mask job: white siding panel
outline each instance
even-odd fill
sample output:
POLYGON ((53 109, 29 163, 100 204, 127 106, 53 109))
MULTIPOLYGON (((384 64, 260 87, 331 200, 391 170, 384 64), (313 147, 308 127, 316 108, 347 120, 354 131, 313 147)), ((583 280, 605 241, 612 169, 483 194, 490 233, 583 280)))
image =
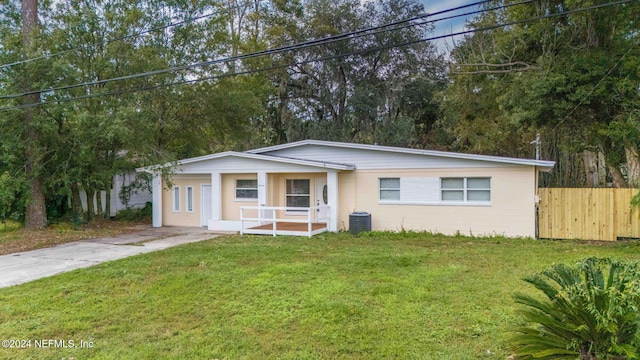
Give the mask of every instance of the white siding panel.
POLYGON ((213 171, 224 172, 243 173, 241 172, 254 173, 259 171, 276 172, 326 172, 326 169, 316 167, 278 162, 229 156, 222 158, 212 159, 183 165, 178 167, 178 173, 189 174, 209 173, 213 171))
POLYGON ((273 155, 293 158, 318 161, 325 161, 334 163, 355 165, 357 169, 412 169, 421 168, 425 169, 446 168, 476 168, 495 167, 496 163, 485 161, 449 158, 416 154, 408 154, 360 149, 341 148, 316 145, 306 145, 297 147, 272 151, 263 154, 266 155, 273 155))
POLYGON ((402 177, 400 180, 401 191, 400 192, 400 201, 407 202, 436 202, 440 201, 440 178, 436 177, 402 177))

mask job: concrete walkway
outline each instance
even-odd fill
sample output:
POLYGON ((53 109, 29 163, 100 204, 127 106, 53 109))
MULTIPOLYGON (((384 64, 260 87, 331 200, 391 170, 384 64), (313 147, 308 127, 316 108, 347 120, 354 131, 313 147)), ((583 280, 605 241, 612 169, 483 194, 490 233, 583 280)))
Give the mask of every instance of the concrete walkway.
POLYGON ((173 227, 154 228, 148 227, 141 231, 108 238, 98 238, 63 244, 54 247, 25 252, 9 254, 0 256, 0 288, 20 284, 80 268, 84 268, 104 262, 164 249, 178 245, 212 239, 222 234, 213 233, 203 228, 173 227))

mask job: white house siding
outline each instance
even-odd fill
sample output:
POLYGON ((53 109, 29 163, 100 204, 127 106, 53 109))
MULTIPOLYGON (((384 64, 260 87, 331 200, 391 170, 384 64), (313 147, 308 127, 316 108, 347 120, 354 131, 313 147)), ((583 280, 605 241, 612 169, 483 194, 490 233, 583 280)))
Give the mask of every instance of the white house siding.
MULTIPOLYGON (((356 211, 365 211, 371 213, 373 230, 409 230, 437 232, 446 234, 489 235, 495 234, 509 236, 535 236, 535 168, 528 166, 504 166, 491 168, 443 169, 419 170, 412 169, 388 171, 372 170, 360 170, 355 172, 356 211), (491 177, 491 205, 474 205, 470 204, 450 205, 440 205, 436 203, 425 205, 411 205, 397 204, 384 204, 379 201, 379 181, 380 177, 415 178, 423 177, 428 179, 444 177, 491 177)), ((341 212, 341 221, 348 221, 343 212, 341 212)))
POLYGON ((358 170, 375 169, 398 169, 419 168, 423 169, 452 168, 472 168, 483 167, 483 168, 495 166, 495 163, 470 159, 462 159, 450 157, 436 156, 432 156, 421 154, 410 154, 399 152, 382 151, 315 145, 310 145, 301 146, 272 151, 263 154, 278 156, 343 164, 353 164, 358 170))
POLYGON ((179 166, 175 169, 177 174, 202 174, 215 172, 228 173, 255 173, 259 171, 274 172, 326 172, 327 170, 316 165, 318 164, 309 165, 284 162, 277 158, 272 159, 253 159, 236 156, 228 156, 226 157, 216 158, 205 160, 198 162, 187 163, 179 166))

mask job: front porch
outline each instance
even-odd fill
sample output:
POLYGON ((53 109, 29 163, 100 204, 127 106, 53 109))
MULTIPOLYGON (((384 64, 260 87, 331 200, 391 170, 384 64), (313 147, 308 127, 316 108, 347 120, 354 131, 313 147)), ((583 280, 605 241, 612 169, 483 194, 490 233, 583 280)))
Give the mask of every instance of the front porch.
POLYGON ((240 216, 240 221, 241 225, 240 234, 249 234, 270 235, 275 236, 279 235, 302 236, 310 237, 317 234, 328 231, 329 215, 329 206, 324 205, 312 207, 279 207, 251 206, 241 207, 240 216), (296 219, 291 217, 292 213, 300 217, 304 216, 305 218, 296 219))
POLYGON ((355 170, 352 165, 244 153, 228 152, 204 157, 184 160, 176 170, 179 174, 173 177, 170 187, 159 172, 154 172, 153 187, 153 227, 183 225, 207 227, 210 231, 236 231, 249 234, 290 235, 311 236, 324 231, 338 231, 339 172, 355 170), (296 223, 294 227, 282 223, 296 223))

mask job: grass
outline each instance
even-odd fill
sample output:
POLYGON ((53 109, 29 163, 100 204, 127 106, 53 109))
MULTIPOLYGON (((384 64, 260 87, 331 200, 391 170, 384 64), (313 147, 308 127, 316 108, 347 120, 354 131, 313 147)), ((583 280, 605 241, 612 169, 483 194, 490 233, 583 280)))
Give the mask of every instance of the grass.
POLYGON ((519 279, 558 262, 571 263, 588 256, 608 256, 638 259, 639 244, 628 242, 607 244, 523 239, 451 237, 426 234, 375 233, 355 237, 342 233, 320 235, 312 238, 229 236, 112 262, 9 288, 0 289, 0 339, 49 339, 92 343, 92 348, 35 348, 19 349, 0 349, 0 358, 45 359, 268 359, 504 359, 511 354, 508 338, 510 329, 520 323, 512 297, 514 291, 532 291, 519 279))
POLYGON ((11 232, 17 230, 21 228, 21 224, 19 222, 9 219, 3 219, 5 220, 0 220, 0 234, 2 233, 6 233, 11 232))

